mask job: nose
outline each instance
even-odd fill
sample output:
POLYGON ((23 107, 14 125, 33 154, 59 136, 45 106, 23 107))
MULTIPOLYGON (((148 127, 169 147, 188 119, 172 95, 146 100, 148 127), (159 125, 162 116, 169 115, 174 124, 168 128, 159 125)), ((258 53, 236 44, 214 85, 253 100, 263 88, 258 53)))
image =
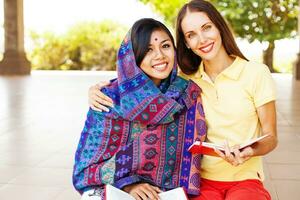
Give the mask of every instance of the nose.
POLYGON ((197 34, 198 39, 198 43, 200 44, 204 44, 206 42, 206 38, 203 33, 199 32, 197 34))
POLYGON ((153 58, 157 59, 160 59, 164 57, 164 54, 161 49, 156 49, 155 52, 155 57, 153 58))

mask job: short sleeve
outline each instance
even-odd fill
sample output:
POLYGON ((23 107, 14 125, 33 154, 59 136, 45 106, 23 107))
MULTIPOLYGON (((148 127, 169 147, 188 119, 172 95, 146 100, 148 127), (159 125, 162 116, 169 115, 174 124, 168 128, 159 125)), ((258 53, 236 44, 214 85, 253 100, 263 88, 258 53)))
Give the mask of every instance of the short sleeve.
POLYGON ((261 106, 271 101, 274 101, 276 98, 276 93, 275 84, 271 74, 268 67, 265 65, 260 65, 258 70, 257 75, 255 78, 254 83, 253 97, 254 103, 256 108, 261 106))

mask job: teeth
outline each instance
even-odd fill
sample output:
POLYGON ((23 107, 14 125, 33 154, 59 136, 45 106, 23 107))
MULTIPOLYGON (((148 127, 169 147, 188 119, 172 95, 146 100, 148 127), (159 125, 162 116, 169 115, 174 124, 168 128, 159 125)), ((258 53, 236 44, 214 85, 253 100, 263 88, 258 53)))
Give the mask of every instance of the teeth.
POLYGON ((157 69, 158 70, 164 70, 167 65, 167 63, 162 64, 153 66, 153 68, 157 69))
POLYGON ((205 51, 210 50, 208 49, 212 46, 210 44, 210 46, 203 48, 201 49, 205 51))
POLYGON ((202 51, 206 52, 210 50, 213 44, 210 44, 209 46, 201 48, 202 51))

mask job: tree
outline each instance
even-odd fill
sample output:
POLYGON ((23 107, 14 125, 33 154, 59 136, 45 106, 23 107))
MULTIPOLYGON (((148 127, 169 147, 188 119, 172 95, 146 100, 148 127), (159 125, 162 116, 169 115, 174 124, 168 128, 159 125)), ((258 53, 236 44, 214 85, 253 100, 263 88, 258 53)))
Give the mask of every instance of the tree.
POLYGON ((108 70, 116 70, 116 56, 120 43, 126 32, 126 27, 118 23, 110 21, 103 21, 101 22, 84 22, 77 24, 72 27, 64 35, 59 35, 49 32, 41 34, 32 31, 30 36, 33 44, 33 49, 29 55, 34 70, 35 69, 60 70, 89 70, 93 69, 108 70))
POLYGON ((155 11, 156 11, 164 17, 165 22, 174 27, 177 14, 180 8, 181 8, 184 3, 188 2, 188 0, 171 0, 173 1, 167 0, 138 0, 146 4, 148 4, 152 6, 155 11))
POLYGON ((250 1, 246 0, 221 0, 223 1, 213 0, 212 1, 230 23, 235 33, 242 38, 246 39, 250 42, 257 40, 261 42, 265 42, 268 48, 263 51, 263 59, 265 64, 269 67, 271 72, 274 72, 273 63, 273 54, 275 47, 275 41, 286 38, 291 38, 297 36, 297 15, 298 9, 297 0, 254 0, 250 1))
POLYGON ((79 23, 69 29, 65 36, 65 40, 68 45, 67 52, 68 50, 68 58, 65 66, 67 69, 78 70, 88 70, 92 69, 111 70, 116 70, 116 65, 117 51, 119 47, 120 43, 126 32, 126 28, 120 24, 112 21, 103 21, 101 22, 85 22, 79 23))
MULTIPOLYGON (((250 43, 256 40, 266 43, 268 47, 263 53, 264 63, 268 65, 271 71, 274 72, 273 65, 273 53, 275 46, 275 41, 286 38, 291 38, 296 36, 297 26, 297 15, 298 9, 297 0, 233 0, 211 0, 211 1, 232 26, 233 31, 240 37, 247 39, 250 43)), ((174 25, 175 18, 180 7, 187 1, 183 0, 175 0, 171 1, 165 0, 139 0, 142 2, 152 4, 155 9, 161 14, 165 16, 165 20, 174 25)))
POLYGON ((33 50, 29 53, 29 58, 31 62, 33 69, 38 69, 53 70, 58 69, 58 67, 64 64, 67 58, 67 46, 62 37, 60 37, 55 34, 51 32, 47 32, 40 34, 37 33, 31 30, 30 34, 32 45, 34 46, 33 50))

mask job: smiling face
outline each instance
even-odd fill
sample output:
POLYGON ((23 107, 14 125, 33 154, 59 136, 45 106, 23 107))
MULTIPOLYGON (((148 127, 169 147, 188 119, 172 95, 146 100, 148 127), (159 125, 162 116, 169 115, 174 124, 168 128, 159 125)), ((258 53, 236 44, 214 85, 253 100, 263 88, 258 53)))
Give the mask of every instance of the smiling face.
POLYGON ((225 52, 222 42, 221 36, 219 31, 215 25, 209 18, 205 12, 192 12, 188 11, 182 21, 181 25, 187 47, 191 49, 194 53, 202 58, 202 60, 211 60, 215 58, 223 51, 225 52))
POLYGON ((147 52, 140 65, 140 67, 151 79, 156 85, 160 84, 161 80, 166 79, 170 74, 173 68, 174 64, 175 51, 174 47, 170 38, 166 32, 158 29, 152 32, 147 52))

